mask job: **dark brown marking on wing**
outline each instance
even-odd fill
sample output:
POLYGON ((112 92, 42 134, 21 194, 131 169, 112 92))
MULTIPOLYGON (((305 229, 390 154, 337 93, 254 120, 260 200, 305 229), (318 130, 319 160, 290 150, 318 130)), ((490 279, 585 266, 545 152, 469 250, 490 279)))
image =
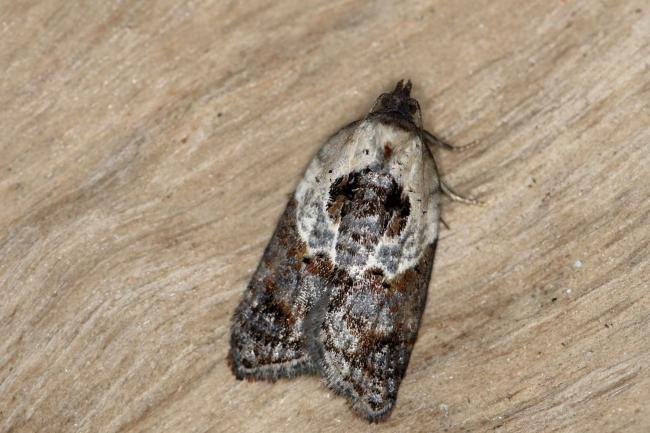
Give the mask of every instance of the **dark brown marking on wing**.
POLYGON ((306 338, 302 324, 307 319, 315 305, 326 292, 326 282, 333 266, 327 257, 313 258, 307 256, 307 247, 299 238, 296 227, 295 202, 292 198, 285 210, 241 301, 233 317, 231 344, 228 360, 232 370, 237 378, 272 380, 282 377, 289 377, 302 373, 315 371, 316 367, 305 348, 306 338))
POLYGON ((393 153, 392 144, 391 142, 386 142, 384 146, 383 156, 385 161, 389 160, 392 156, 393 153))
POLYGON ((426 248, 417 265, 387 282, 379 272, 368 270, 351 284, 334 287, 320 333, 321 355, 319 359, 329 388, 347 397, 353 411, 368 421, 376 422, 388 417, 395 403, 399 387, 408 365, 411 351, 415 342, 426 300, 436 242, 426 248), (346 312, 341 319, 340 311, 346 312))
POLYGON ((410 200, 395 179, 389 172, 383 169, 377 171, 367 168, 358 172, 352 172, 335 180, 331 185, 327 209, 330 219, 338 225, 338 235, 335 247, 337 264, 344 267, 364 265, 385 233, 391 237, 399 236, 406 225, 410 212, 410 200))

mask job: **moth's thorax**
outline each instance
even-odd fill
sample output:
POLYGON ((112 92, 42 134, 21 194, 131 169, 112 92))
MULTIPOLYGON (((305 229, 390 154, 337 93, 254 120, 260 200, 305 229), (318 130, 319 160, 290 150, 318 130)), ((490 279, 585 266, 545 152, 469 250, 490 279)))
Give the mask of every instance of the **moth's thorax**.
POLYGON ((349 129, 338 132, 321 150, 313 160, 296 191, 298 232, 307 245, 309 254, 327 254, 336 264, 348 267, 353 274, 361 274, 370 269, 379 269, 388 277, 392 277, 417 263, 426 246, 434 240, 437 234, 438 212, 438 180, 432 157, 418 133, 370 117, 349 129), (364 190, 363 196, 359 196, 358 189, 364 190))

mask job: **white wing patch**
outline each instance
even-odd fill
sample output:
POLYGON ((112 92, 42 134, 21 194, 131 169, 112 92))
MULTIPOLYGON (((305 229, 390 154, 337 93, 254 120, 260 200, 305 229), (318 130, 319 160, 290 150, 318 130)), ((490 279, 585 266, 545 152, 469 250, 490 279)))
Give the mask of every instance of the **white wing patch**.
POLYGON ((326 253, 338 266, 335 249, 339 225, 330 218, 327 209, 331 186, 336 180, 353 172, 359 172, 367 168, 388 171, 402 188, 410 203, 410 213, 404 228, 396 238, 384 235, 364 265, 349 270, 354 274, 361 273, 370 268, 380 268, 389 279, 416 265, 425 249, 437 236, 439 216, 439 181, 432 155, 418 134, 382 123, 375 119, 367 119, 341 130, 324 145, 311 163, 296 190, 297 228, 301 238, 307 245, 309 254, 326 253), (386 148, 390 148, 390 157, 385 158, 386 148))

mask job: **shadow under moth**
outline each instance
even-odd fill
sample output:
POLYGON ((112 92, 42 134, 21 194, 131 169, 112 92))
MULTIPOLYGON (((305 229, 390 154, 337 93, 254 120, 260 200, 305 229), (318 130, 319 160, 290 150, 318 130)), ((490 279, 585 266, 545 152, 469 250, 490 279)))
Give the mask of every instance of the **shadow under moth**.
POLYGON ((346 126, 332 136, 313 159, 285 210, 233 317, 229 363, 237 379, 273 381, 302 374, 319 374, 329 389, 345 397, 355 413, 371 423, 388 418, 395 404, 399 387, 407 367, 425 305, 438 234, 441 193, 448 194, 454 200, 472 202, 457 195, 439 179, 434 159, 428 145, 437 144, 450 147, 422 128, 419 103, 410 96, 411 83, 400 81, 392 92, 380 95, 367 117, 346 126))

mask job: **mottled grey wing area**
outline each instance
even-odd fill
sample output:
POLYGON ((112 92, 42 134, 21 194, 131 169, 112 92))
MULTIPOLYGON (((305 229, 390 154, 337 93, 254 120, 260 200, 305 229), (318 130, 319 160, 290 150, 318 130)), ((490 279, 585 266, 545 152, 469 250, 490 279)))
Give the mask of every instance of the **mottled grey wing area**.
POLYGON ((400 384, 407 368, 426 301, 427 291, 436 246, 435 242, 427 247, 417 266, 387 282, 382 282, 382 276, 368 273, 367 278, 357 279, 346 284, 341 284, 333 289, 318 339, 318 355, 324 378, 329 388, 347 398, 354 412, 371 422, 377 422, 389 416, 395 404, 400 384))
POLYGON ((320 364, 327 385, 334 391, 346 396, 355 412, 370 421, 378 421, 388 416, 395 403, 399 386, 406 370, 424 307, 436 243, 427 247, 418 264, 390 280, 386 277, 381 269, 366 266, 373 251, 384 238, 397 237, 404 228, 411 210, 410 202, 400 186, 388 171, 367 169, 361 172, 353 172, 335 181, 330 190, 329 216, 337 223, 336 263, 342 270, 367 269, 363 274, 351 272, 332 281, 332 291, 322 316, 322 322, 314 343, 316 347, 314 357, 320 364))
POLYGON ((233 317, 229 363, 234 374, 238 378, 273 380, 283 377, 290 377, 307 372, 313 372, 316 366, 305 349, 305 319, 323 294, 322 275, 328 271, 321 262, 305 256, 307 246, 299 239, 296 229, 295 202, 292 198, 285 210, 257 268, 233 317))
POLYGON ((366 169, 360 172, 353 172, 336 180, 330 188, 330 198, 327 209, 329 216, 338 227, 338 234, 335 245, 337 265, 346 268, 353 266, 364 266, 382 238, 386 234, 390 237, 397 237, 405 226, 410 210, 410 203, 403 191, 391 174, 384 170, 375 170, 366 169))

